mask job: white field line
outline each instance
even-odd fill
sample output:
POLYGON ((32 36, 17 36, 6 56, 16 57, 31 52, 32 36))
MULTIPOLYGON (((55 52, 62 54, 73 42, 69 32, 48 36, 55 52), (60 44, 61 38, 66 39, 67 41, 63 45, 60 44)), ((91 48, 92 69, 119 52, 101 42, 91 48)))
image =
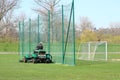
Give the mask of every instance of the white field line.
MULTIPOLYGON (((76 52, 76 54, 88 54, 88 52, 76 52)), ((120 52, 108 52, 108 54, 120 54, 120 52)), ((105 54, 105 52, 96 52, 96 54, 105 54)))
POLYGON ((18 52, 0 52, 0 54, 18 54, 18 52))
POLYGON ((120 61, 120 59, 110 59, 113 61, 120 61))

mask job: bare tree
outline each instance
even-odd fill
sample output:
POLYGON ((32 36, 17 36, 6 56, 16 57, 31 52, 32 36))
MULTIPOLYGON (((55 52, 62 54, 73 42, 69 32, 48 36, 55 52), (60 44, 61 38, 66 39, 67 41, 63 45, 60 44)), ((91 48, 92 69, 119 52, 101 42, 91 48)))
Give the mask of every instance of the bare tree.
POLYGON ((2 18, 11 10, 16 7, 18 0, 0 0, 0 22, 2 18))
POLYGON ((0 31, 4 29, 8 24, 9 26, 10 19, 12 19, 14 9, 15 9, 19 0, 0 0, 0 31))
POLYGON ((34 11, 35 11, 42 15, 47 15, 48 14, 48 10, 50 10, 51 13, 55 12, 56 8, 56 5, 62 0, 34 0, 35 2, 39 7, 40 8, 35 8, 34 11))
POLYGON ((3 33, 0 35, 6 37, 4 36, 8 37, 10 34, 9 33, 14 31, 15 33, 15 31, 14 27, 15 29, 14 25, 15 27, 14 22, 13 13, 15 8, 17 7, 18 3, 19 0, 0 0, 0 33, 3 33), (13 29, 14 29, 14 30, 13 31, 13 29), (12 31, 11 32, 11 30, 12 30, 12 31))
MULTIPOLYGON (((50 17, 51 23, 50 21, 51 27, 51 35, 52 39, 55 38, 56 39, 55 35, 57 35, 53 32, 58 31, 56 30, 60 27, 55 26, 59 24, 60 24, 59 19, 57 23, 56 22, 57 18, 58 20, 58 16, 59 18, 61 17, 57 15, 60 15, 57 13, 59 10, 58 6, 57 6, 61 0, 34 0, 35 2, 39 7, 32 10, 34 10, 35 11, 41 15, 42 15, 42 18, 44 22, 48 22, 48 11, 50 11, 50 17)), ((43 28, 46 28, 45 30, 47 31, 47 29, 46 27, 43 28)))
POLYGON ((112 23, 109 25, 110 29, 109 30, 110 34, 112 34, 114 36, 120 35, 120 22, 116 22, 112 23))
MULTIPOLYGON (((96 35, 95 34, 94 30, 95 32, 95 28, 92 22, 93 21, 90 21, 88 17, 80 17, 80 22, 77 26, 76 31, 76 37, 78 41, 85 41, 83 38, 83 34, 85 38, 86 34, 87 35, 91 35, 91 36, 86 37, 86 39, 91 40, 87 38, 91 38, 92 39, 93 38, 92 35, 96 35)), ((93 40, 96 40, 96 38, 94 36, 95 39, 93 40)))
POLYGON ((79 25, 81 31, 83 31, 87 29, 88 30, 92 30, 90 31, 94 30, 94 26, 92 22, 87 18, 89 17, 81 17, 80 23, 80 27, 79 25))
POLYGON ((1 23, 0 31, 4 33, 3 34, 2 36, 5 36, 3 38, 13 39, 11 38, 15 37, 13 33, 17 32, 16 31, 18 20, 16 23, 16 17, 13 16, 13 10, 11 10, 5 15, 7 16, 3 16, 5 17, 1 20, 2 25, 1 23))

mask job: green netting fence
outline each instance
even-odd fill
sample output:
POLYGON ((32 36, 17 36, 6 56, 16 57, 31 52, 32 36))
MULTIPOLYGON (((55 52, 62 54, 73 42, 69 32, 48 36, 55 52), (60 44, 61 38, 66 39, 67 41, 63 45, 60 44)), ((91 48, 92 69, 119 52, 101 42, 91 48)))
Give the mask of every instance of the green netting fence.
POLYGON ((39 14, 37 18, 33 20, 29 19, 28 21, 20 21, 19 24, 19 57, 20 55, 19 60, 22 60, 26 53, 27 54, 32 54, 35 48, 39 42, 43 42, 44 48, 45 51, 51 54, 53 58, 53 62, 58 63, 73 65, 75 65, 75 37, 74 14, 74 1, 72 1, 72 3, 68 5, 62 5, 57 12, 54 12, 54 13, 48 10, 48 12, 47 16, 40 15, 39 14))

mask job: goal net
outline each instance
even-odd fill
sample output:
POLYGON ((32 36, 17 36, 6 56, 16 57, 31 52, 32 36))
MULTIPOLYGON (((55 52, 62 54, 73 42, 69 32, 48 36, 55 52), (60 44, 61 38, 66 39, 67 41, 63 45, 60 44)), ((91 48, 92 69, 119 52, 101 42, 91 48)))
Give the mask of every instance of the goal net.
POLYGON ((99 42, 90 42, 82 43, 79 45, 78 54, 77 58, 83 60, 106 60, 107 62, 107 42, 105 41, 101 41, 99 42))

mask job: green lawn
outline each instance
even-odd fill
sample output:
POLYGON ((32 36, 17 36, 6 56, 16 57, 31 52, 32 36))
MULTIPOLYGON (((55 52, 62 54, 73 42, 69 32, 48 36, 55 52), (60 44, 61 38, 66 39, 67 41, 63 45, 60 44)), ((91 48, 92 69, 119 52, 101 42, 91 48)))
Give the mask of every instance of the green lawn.
POLYGON ((11 42, 0 42, 0 52, 18 52, 18 43, 16 41, 15 43, 13 42, 9 43, 11 42))
POLYGON ((83 61, 77 61, 77 62, 76 66, 70 66, 54 64, 41 64, 23 63, 19 63, 18 60, 18 55, 14 54, 0 54, 0 80, 120 80, 120 62, 101 62, 83 61))

